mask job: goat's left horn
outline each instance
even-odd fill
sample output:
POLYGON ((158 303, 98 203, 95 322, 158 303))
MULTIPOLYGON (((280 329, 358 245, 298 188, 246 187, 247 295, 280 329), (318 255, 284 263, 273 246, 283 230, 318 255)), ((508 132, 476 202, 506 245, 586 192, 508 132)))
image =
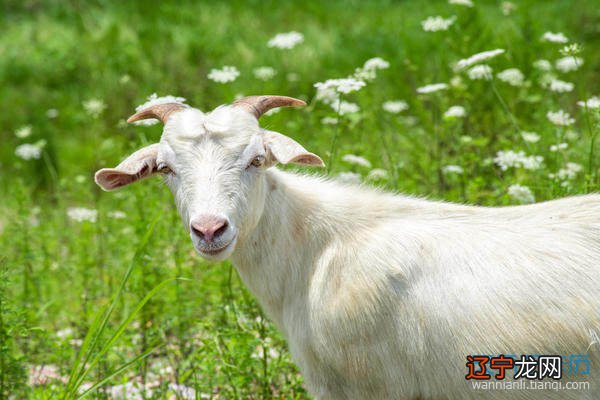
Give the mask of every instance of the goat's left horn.
POLYGON ((152 118, 159 119, 164 125, 173 114, 181 111, 188 108, 188 106, 184 104, 180 103, 166 103, 164 104, 160 104, 148 107, 141 110, 128 118, 127 122, 132 123, 141 120, 152 118))
POLYGON ((242 98, 234 101, 233 106, 242 108, 253 114, 258 119, 266 112, 273 108, 284 107, 297 107, 307 105, 304 101, 286 96, 264 95, 262 96, 251 96, 242 98))

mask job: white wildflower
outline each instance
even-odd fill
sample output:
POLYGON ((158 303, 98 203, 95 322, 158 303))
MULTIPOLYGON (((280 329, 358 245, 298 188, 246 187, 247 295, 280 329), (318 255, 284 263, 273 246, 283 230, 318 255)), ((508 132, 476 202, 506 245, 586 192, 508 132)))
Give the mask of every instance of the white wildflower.
POLYGON ((445 119, 446 118, 461 118, 465 116, 466 116, 466 112, 465 108, 461 106, 455 105, 456 106, 451 106, 444 114, 445 119))
POLYGON ((456 174, 460 175, 464 173, 464 170, 461 166, 457 165, 447 165, 442 168, 442 172, 446 174, 456 174))
POLYGON ((21 144, 15 148, 15 155, 23 160, 40 159, 42 153, 43 145, 38 144, 34 143, 35 144, 21 144))
POLYGON ((508 189, 508 193, 510 197, 519 202, 524 204, 535 203, 535 198, 532 192, 528 187, 516 184, 512 184, 508 189))
POLYGON ((46 111, 46 114, 47 118, 52 119, 54 119, 58 117, 59 113, 60 112, 56 109, 52 108, 46 111))
POLYGON ((334 117, 325 117, 321 119, 321 123, 327 125, 335 125, 338 123, 338 119, 334 117))
POLYGON ((291 72, 286 75, 287 82, 296 82, 300 79, 298 74, 296 73, 291 72))
POLYGON ((472 0, 448 0, 449 4, 466 6, 469 7, 473 7, 474 4, 473 4, 472 0))
POLYGON ((372 166, 370 162, 366 158, 352 154, 347 154, 342 157, 342 160, 348 163, 369 168, 372 166))
MULTIPOLYGON (((267 346, 266 354, 267 358, 276 359, 280 358, 280 352, 275 348, 270 345, 272 341, 271 338, 265 338, 264 341, 267 346)), ((262 345, 258 345, 255 350, 251 356, 252 358, 261 359, 265 356, 265 349, 262 345)))
POLYGON ((373 70, 386 69, 390 66, 389 62, 379 57, 373 57, 375 58, 368 59, 364 64, 363 68, 369 70, 373 70))
POLYGON ((578 54, 582 51, 582 47, 577 43, 574 43, 567 45, 560 49, 560 53, 565 56, 573 56, 578 54))
POLYGON ((424 31, 429 32, 445 31, 449 29, 449 27, 453 24, 456 19, 454 16, 446 19, 440 16, 431 16, 421 22, 422 27, 424 31))
POLYGON ((384 111, 395 114, 399 113, 408 109, 409 107, 406 101, 400 100, 395 100, 393 101, 387 101, 383 103, 382 107, 384 111))
POLYGON ((377 74, 377 70, 389 68, 389 62, 379 57, 375 57, 366 61, 362 67, 356 69, 354 74, 352 78, 363 81, 370 81, 376 78, 377 74))
POLYGON ((556 178, 563 181, 567 180, 571 180, 575 178, 579 172, 583 171, 583 167, 579 164, 571 162, 567 162, 565 167, 561 169, 555 174, 550 174, 550 178, 556 178))
POLYGON ((522 86, 524 79, 524 75, 519 69, 515 68, 510 68, 500 72, 496 75, 499 80, 507 83, 512 86, 522 86))
POLYGON ((498 151, 495 158, 493 159, 494 163, 498 165, 501 170, 505 171, 512 167, 513 168, 522 168, 530 170, 540 169, 544 157, 534 155, 528 156, 522 151, 516 152, 512 150, 507 150, 505 151, 498 151))
POLYGON ((356 173, 350 172, 341 172, 340 174, 339 172, 337 179, 339 182, 353 184, 357 184, 361 183, 362 179, 361 180, 361 175, 356 173))
POLYGON ((584 108, 592 109, 596 109, 600 108, 600 97, 594 96, 585 101, 579 101, 578 100, 577 105, 584 108))
POLYGON ((555 112, 550 111, 546 115, 547 117, 550 122, 558 126, 567 126, 571 125, 576 121, 572 118, 571 118, 570 114, 566 112, 563 110, 559 110, 555 112))
POLYGON ((563 80, 554 79, 550 81, 550 83, 549 87, 551 91, 558 92, 558 93, 569 92, 573 90, 574 86, 574 84, 569 82, 561 81, 563 80))
POLYGON ((67 209, 67 214, 69 218, 73 220, 78 222, 82 222, 86 221, 94 223, 97 221, 97 210, 80 207, 72 207, 67 209))
POLYGON ((427 94, 436 92, 442 90, 448 89, 448 85, 445 83, 436 83, 434 84, 430 84, 416 89, 417 93, 423 94, 427 94))
POLYGON ((320 87, 322 88, 318 88, 316 94, 315 99, 322 102, 326 104, 331 104, 339 99, 339 94, 334 88, 328 87, 320 87))
POLYGON ((351 113, 356 113, 360 111, 360 107, 357 104, 345 101, 341 101, 337 100, 331 104, 331 107, 334 111, 339 112, 340 115, 345 115, 351 113))
POLYGON ((362 67, 358 68, 356 68, 354 74, 350 77, 352 78, 363 81, 368 82, 374 80, 377 76, 377 70, 375 69, 369 69, 362 67))
POLYGON ((44 365, 36 365, 29 367, 28 376, 28 382, 29 386, 45 385, 49 383, 53 380, 57 380, 65 384, 67 383, 68 379, 60 374, 60 369, 56 365, 50 364, 44 365))
POLYGON ((117 211, 112 211, 108 213, 108 215, 110 218, 117 219, 122 219, 126 218, 126 213, 122 212, 124 211, 115 210, 117 211))
POLYGON ((86 112, 94 118, 98 118, 102 112, 106 109, 106 104, 100 99, 90 99, 84 102, 83 101, 83 106, 86 112))
POLYGON ((503 15, 507 16, 511 14, 512 12, 516 10, 517 6, 513 3, 508 1, 504 1, 501 5, 501 8, 503 15))
POLYGON ((147 397, 152 397, 153 391, 147 383, 145 388, 141 383, 134 381, 130 381, 122 384, 111 386, 106 387, 105 392, 111 399, 128 400, 141 400, 147 397))
POLYGON ((532 143, 535 143, 539 141, 541 136, 534 132, 530 132, 524 131, 520 133, 524 141, 532 143))
POLYGON ((450 79, 450 85, 454 87, 459 87, 463 85, 463 80, 460 76, 456 75, 450 79))
POLYGON ((198 397, 194 388, 180 384, 174 383, 169 383, 168 388, 176 394, 176 398, 180 398, 186 400, 194 400, 199 399, 208 398, 210 397, 204 397, 201 393, 198 397))
POLYGON ((313 85, 319 91, 325 91, 332 90, 338 93, 347 94, 359 90, 367 84, 363 81, 352 78, 344 78, 342 79, 330 79, 324 82, 319 82, 313 85))
POLYGON ((412 116, 405 116, 400 118, 400 122, 409 127, 411 127, 417 125, 418 121, 418 120, 416 117, 412 116))
POLYGON ((72 328, 69 327, 64 329, 59 330, 55 333, 56 337, 60 339, 64 339, 69 338, 73 336, 74 332, 72 328))
POLYGON ((575 140, 579 139, 580 136, 576 131, 572 130, 568 130, 565 134, 565 139, 574 141, 575 140))
POLYGON ((583 59, 579 57, 568 56, 559 59, 555 61, 555 67, 561 72, 565 73, 577 70, 583 63, 583 59))
POLYGON ((544 158, 541 156, 530 155, 532 156, 526 156, 521 160, 521 164, 524 169, 531 170, 536 170, 540 168, 543 162, 544 158))
POLYGON ((549 147, 550 152, 555 152, 567 149, 568 147, 568 143, 558 143, 560 144, 552 145, 549 147))
POLYGON ((479 63, 485 60, 490 59, 504 53, 506 51, 503 49, 495 49, 493 50, 485 51, 473 55, 467 58, 458 61, 455 66, 455 70, 463 70, 471 66, 479 63))
POLYGON ((374 180, 386 180, 390 177, 388 177, 388 173, 385 169, 375 168, 368 173, 367 178, 367 179, 374 180))
POLYGON ((220 69, 213 69, 208 73, 207 77, 211 80, 218 83, 225 83, 235 81, 239 77, 240 73, 238 69, 234 66, 224 66, 220 69))
POLYGON ((303 34, 295 31, 284 33, 280 33, 275 36, 268 41, 268 47, 273 47, 281 49, 291 49, 305 40, 303 34))
POLYGON ((278 113, 283 109, 281 108, 273 108, 262 114, 265 116, 270 116, 274 114, 278 113))
POLYGON ((550 62, 550 61, 544 59, 540 59, 535 61, 534 60, 533 67, 541 71, 549 71, 552 69, 552 65, 550 62))
POLYGON ((127 74, 123 74, 119 79, 119 83, 124 85, 129 83, 131 80, 131 76, 127 74))
POLYGON ((275 69, 269 66, 264 66, 256 68, 253 71, 254 76, 258 79, 263 81, 267 81, 273 78, 276 74, 277 73, 275 69))
POLYGON ((566 43, 568 42, 568 38, 561 32, 556 33, 550 32, 545 32, 542 37, 542 40, 545 41, 556 43, 566 43))
POLYGON ((539 83, 543 88, 547 88, 549 89, 551 82, 557 79, 555 75, 551 72, 547 73, 543 73, 539 79, 539 83))
POLYGON ((492 69, 489 65, 485 64, 480 64, 482 65, 477 65, 469 69, 467 73, 471 80, 492 80, 492 69))
POLYGON ((26 138, 30 136, 32 132, 32 128, 30 125, 26 125, 17 129, 14 133, 16 137, 22 139, 26 138))
MULTIPOLYGON (((146 102, 140 105, 135 108, 136 112, 141 111, 152 106, 169 103, 178 103, 185 104, 186 99, 182 97, 178 97, 170 95, 158 97, 157 93, 152 93, 149 97, 148 95, 146 102)), ((150 118, 134 122, 134 125, 143 126, 148 126, 153 125, 159 122, 158 119, 150 118)))

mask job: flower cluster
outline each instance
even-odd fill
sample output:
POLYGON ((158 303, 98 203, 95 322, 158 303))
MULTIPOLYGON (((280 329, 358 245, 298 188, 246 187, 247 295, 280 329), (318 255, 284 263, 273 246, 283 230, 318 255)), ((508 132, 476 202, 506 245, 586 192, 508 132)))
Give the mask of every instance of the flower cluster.
POLYGON ((238 69, 234 66, 224 66, 220 69, 211 69, 207 76, 209 79, 218 83, 226 83, 234 81, 239 77, 240 73, 238 69))
POLYGON ((253 71, 254 76, 258 79, 264 81, 266 81, 271 79, 275 76, 277 72, 276 71, 273 67, 267 66, 263 66, 261 67, 255 68, 253 71))
POLYGON ((85 208, 86 207, 72 207, 67 209, 67 216, 71 219, 77 222, 90 222, 95 223, 97 220, 97 214, 98 216, 97 210, 85 208))
POLYGON ((507 191, 510 197, 523 204, 533 203, 535 202, 535 198, 532 192, 528 187, 517 184, 512 184, 514 185, 509 186, 508 191, 507 191))
POLYGON ((534 155, 527 156, 523 151, 516 152, 512 150, 507 150, 505 151, 498 151, 494 160, 495 164, 499 166, 501 170, 505 171, 511 168, 523 168, 529 170, 535 170, 540 168, 544 160, 542 156, 534 155))
POLYGON ((438 91, 445 90, 449 87, 446 83, 433 83, 435 84, 430 84, 420 87, 416 89, 417 93, 422 94, 426 94, 433 93, 438 91))
POLYGON ((387 101, 382 104, 382 106, 383 110, 390 113, 395 114, 399 113, 408 109, 409 107, 407 102, 402 100, 396 100, 392 101, 387 101))
POLYGON ((103 112, 106 108, 106 104, 100 99, 90 99, 82 103, 85 110, 88 114, 94 118, 98 118, 103 112))
POLYGON ((346 155, 342 157, 342 160, 348 163, 368 168, 371 168, 372 165, 370 161, 369 161, 363 157, 352 154, 346 154, 346 155))
POLYGON ((575 121, 568 113, 563 110, 559 110, 557 111, 549 111, 546 115, 549 121, 555 125, 560 126, 568 126, 572 125, 575 121))
POLYGON ((512 86, 522 86, 524 81, 524 76, 522 72, 517 68, 510 68, 504 70, 500 72, 496 75, 499 80, 507 83, 512 86))
POLYGON ((492 50, 481 52, 473 55, 465 59, 462 59, 457 62, 455 66, 455 70, 459 71, 481 62, 495 57, 499 55, 504 53, 506 51, 503 49, 495 49, 492 50))
POLYGON ((278 34, 268 41, 267 46, 282 49, 291 49, 304 41, 304 37, 303 34, 295 31, 284 33, 280 33, 278 34))
POLYGON ((431 16, 421 22, 422 27, 424 31, 428 32, 432 32, 443 31, 448 30, 451 25, 456 21, 456 17, 446 18, 446 19, 440 16, 431 16))

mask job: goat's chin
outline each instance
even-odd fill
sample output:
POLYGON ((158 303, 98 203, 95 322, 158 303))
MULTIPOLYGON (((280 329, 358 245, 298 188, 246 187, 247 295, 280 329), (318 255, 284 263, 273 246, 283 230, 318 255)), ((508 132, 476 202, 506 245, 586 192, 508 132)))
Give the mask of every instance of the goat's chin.
POLYGON ((237 235, 235 235, 229 242, 222 247, 215 249, 207 249, 198 243, 194 243, 194 247, 201 257, 209 261, 216 262, 222 261, 230 257, 235 247, 237 240, 237 235))

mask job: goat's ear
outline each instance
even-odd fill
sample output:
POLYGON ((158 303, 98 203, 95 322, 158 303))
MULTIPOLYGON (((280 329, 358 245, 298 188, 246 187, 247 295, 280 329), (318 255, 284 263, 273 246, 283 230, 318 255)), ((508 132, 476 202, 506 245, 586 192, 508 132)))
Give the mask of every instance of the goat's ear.
POLYGON ((135 152, 114 168, 103 168, 96 172, 95 177, 95 182, 103 189, 107 191, 114 190, 149 176, 153 174, 156 170, 156 162, 158 150, 158 144, 155 143, 140 149, 135 152))
POLYGON ((273 131, 263 130, 264 139, 264 143, 270 157, 273 161, 285 164, 291 163, 301 165, 324 167, 324 163, 320 157, 308 151, 298 143, 289 137, 273 131))

